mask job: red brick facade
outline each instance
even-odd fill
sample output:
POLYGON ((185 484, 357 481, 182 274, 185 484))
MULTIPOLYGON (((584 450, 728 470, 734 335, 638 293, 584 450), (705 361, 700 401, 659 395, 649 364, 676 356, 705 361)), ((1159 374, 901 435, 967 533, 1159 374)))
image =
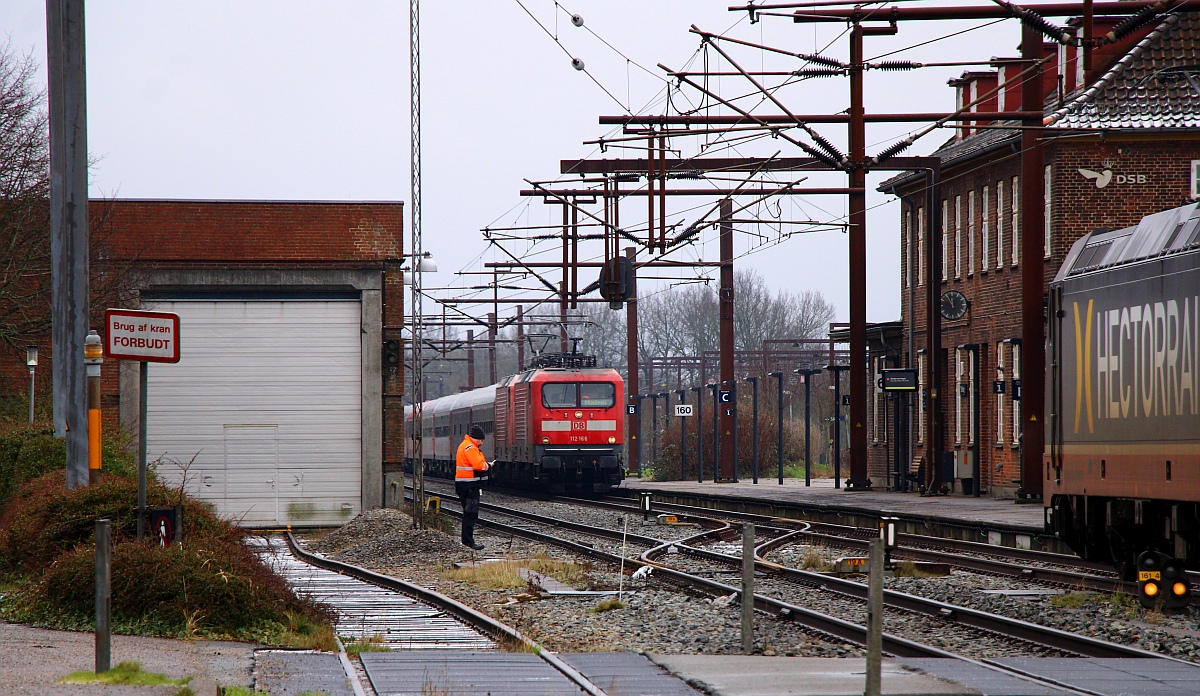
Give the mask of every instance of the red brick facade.
MULTIPOLYGON (((382 339, 399 339, 403 320, 403 287, 398 269, 403 255, 404 206, 398 202, 326 202, 144 200, 92 200, 88 211, 96 227, 101 219, 107 231, 103 254, 130 273, 133 291, 124 304, 137 307, 137 288, 144 288, 151 278, 166 271, 225 271, 318 272, 342 270, 377 274, 382 297, 382 339)), ((382 433, 383 462, 399 462, 403 456, 402 370, 382 369, 383 416, 382 433)), ((22 356, 5 355, 0 363, 0 375, 6 390, 27 388, 28 373, 22 356)), ((116 424, 119 399, 118 370, 109 363, 104 369, 102 405, 110 425, 116 424)), ((39 399, 49 399, 51 353, 49 335, 40 341, 39 399)), ((93 305, 109 302, 95 297, 93 305)))

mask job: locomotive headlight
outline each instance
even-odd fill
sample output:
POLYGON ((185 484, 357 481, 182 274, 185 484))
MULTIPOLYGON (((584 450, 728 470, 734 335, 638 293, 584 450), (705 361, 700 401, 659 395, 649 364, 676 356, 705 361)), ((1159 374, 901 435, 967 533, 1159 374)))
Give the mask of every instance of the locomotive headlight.
POLYGON ((1172 584, 1172 591, 1175 596, 1181 597, 1188 593, 1189 589, 1188 585, 1184 582, 1178 581, 1172 584))
POLYGON ((550 442, 550 438, 545 436, 542 439, 542 444, 549 444, 550 442))
POLYGON ((616 440, 615 436, 610 436, 608 439, 608 443, 611 444, 615 444, 616 440))
POLYGON ((582 418, 583 414, 583 412, 581 411, 576 411, 575 413, 575 417, 578 418, 582 418))
POLYGON ((1159 592, 1159 587, 1157 583, 1153 582, 1146 582, 1143 587, 1143 591, 1146 596, 1152 597, 1157 596, 1159 592))

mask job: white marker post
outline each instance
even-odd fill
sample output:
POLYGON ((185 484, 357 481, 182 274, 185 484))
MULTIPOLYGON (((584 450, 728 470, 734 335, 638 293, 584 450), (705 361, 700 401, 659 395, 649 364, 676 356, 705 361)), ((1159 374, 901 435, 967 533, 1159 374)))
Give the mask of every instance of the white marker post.
POLYGON ((105 316, 105 353, 111 358, 122 360, 137 360, 140 364, 139 387, 139 451, 137 539, 144 539, 147 477, 148 362, 177 363, 180 359, 180 320, 178 314, 135 310, 107 309, 105 316))

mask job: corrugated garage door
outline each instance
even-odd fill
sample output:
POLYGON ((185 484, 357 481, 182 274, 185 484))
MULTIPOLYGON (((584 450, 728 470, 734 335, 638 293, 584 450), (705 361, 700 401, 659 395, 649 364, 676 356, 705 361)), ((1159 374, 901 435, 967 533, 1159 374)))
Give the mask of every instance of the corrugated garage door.
POLYGON ((361 340, 360 303, 352 301, 178 301, 154 303, 154 309, 178 313, 181 318, 181 361, 176 364, 151 364, 149 375, 148 459, 162 458, 157 471, 170 486, 185 480, 187 490, 214 504, 223 517, 239 520, 246 526, 304 525, 343 521, 360 510, 361 450, 361 340))

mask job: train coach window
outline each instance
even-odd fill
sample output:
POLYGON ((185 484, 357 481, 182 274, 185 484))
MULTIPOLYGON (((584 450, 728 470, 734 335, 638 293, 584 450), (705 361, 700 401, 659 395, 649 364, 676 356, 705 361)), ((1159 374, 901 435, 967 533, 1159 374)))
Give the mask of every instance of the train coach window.
POLYGON ((548 383, 543 385, 542 389, 543 405, 547 408, 577 408, 577 387, 576 383, 548 383))
POLYGON ((579 383, 580 395, 580 406, 584 408, 611 408, 615 403, 615 386, 610 383, 579 383))

